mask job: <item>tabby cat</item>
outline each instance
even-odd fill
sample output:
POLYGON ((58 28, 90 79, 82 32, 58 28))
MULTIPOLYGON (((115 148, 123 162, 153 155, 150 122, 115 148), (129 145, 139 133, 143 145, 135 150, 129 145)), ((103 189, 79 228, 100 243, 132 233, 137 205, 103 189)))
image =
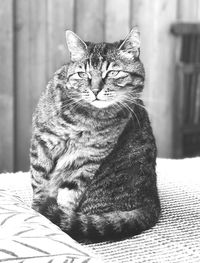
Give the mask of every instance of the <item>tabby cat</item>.
POLYGON ((32 184, 34 194, 32 207, 37 211, 44 215, 63 230, 77 240, 88 242, 97 242, 105 240, 116 240, 137 234, 155 225, 158 219, 160 211, 160 205, 157 189, 155 168, 156 164, 156 146, 149 119, 140 95, 144 86, 145 72, 139 57, 140 53, 140 40, 138 28, 133 28, 124 41, 112 43, 98 43, 84 42, 74 32, 66 31, 66 41, 71 57, 70 62, 59 69, 48 84, 39 101, 33 117, 33 128, 30 153, 32 184))

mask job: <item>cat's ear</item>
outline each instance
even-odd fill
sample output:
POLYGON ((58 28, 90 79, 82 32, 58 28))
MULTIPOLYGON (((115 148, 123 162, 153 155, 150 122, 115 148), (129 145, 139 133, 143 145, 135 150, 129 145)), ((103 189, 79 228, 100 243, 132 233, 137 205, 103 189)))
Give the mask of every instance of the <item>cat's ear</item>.
POLYGON ((71 61, 78 61, 82 59, 85 55, 87 50, 87 46, 85 42, 79 38, 76 34, 69 30, 67 30, 66 33, 66 42, 71 55, 71 61))
POLYGON ((124 41, 122 43, 119 48, 127 58, 135 57, 139 57, 140 51, 140 33, 138 29, 138 27, 134 27, 126 37, 124 41))

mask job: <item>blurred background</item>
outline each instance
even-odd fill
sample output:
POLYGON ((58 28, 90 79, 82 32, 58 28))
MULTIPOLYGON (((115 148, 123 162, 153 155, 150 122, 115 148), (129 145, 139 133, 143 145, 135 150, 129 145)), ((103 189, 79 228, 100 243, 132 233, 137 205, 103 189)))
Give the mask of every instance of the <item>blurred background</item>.
POLYGON ((200 0, 194 0, 58 0, 0 0, 0 171, 13 171, 21 170, 25 171, 29 169, 29 150, 31 131, 31 122, 32 114, 41 93, 54 71, 69 60, 69 55, 65 42, 65 30, 70 29, 76 32, 82 39, 96 42, 103 41, 110 42, 125 38, 132 26, 138 25, 140 29, 142 45, 141 50, 141 57, 146 69, 146 84, 143 96, 147 108, 149 112, 157 142, 159 156, 168 158, 193 156, 200 154, 200 80, 199 76, 200 46, 200 28, 198 22, 200 22, 200 0))

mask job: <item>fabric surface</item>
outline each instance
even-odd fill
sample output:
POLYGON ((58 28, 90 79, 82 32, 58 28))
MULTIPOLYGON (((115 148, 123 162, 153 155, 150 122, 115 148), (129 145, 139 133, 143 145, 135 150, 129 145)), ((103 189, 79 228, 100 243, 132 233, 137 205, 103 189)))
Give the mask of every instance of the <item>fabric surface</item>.
POLYGON ((61 231, 58 227, 53 224, 47 219, 27 206, 21 199, 12 192, 5 190, 0 190, 0 262, 33 263, 35 262, 40 263, 73 263, 92 263, 101 262, 100 260, 85 248, 72 239, 66 234, 61 231))
POLYGON ((161 202, 162 210, 162 214, 157 225, 151 229, 137 236, 118 242, 106 242, 98 244, 93 244, 88 246, 94 249, 96 253, 101 254, 106 262, 121 263, 130 263, 128 262, 141 263, 145 262, 152 263, 200 263, 200 158, 194 158, 192 159, 176 160, 158 159, 157 164, 158 182, 158 186, 161 202))
POLYGON ((30 173, 28 172, 18 172, 14 173, 4 173, 0 174, 0 189, 7 189, 13 192, 13 194, 19 196, 21 200, 25 203, 30 207, 31 207, 32 197, 32 191, 30 173))
MULTIPOLYGON (((106 242, 82 246, 91 248, 107 262, 120 263, 141 263, 145 262, 156 263, 161 263, 165 262, 174 263, 191 263, 200 262, 200 158, 193 158, 189 159, 178 160, 162 159, 157 159, 158 186, 161 202, 162 210, 162 214, 157 225, 151 229, 137 236, 118 242, 106 242)), ((25 202, 30 205, 31 202, 30 177, 29 173, 16 173, 15 175, 11 174, 4 174, 0 175, 1 188, 9 188, 22 197, 25 202), (12 179, 16 176, 15 180, 12 179)))

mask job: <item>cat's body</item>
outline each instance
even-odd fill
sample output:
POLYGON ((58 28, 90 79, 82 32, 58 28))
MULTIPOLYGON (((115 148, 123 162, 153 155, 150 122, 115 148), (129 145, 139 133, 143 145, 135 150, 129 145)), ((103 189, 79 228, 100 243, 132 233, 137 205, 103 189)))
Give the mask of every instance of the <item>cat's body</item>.
MULTIPOLYGON (((136 234, 154 225, 159 217, 160 207, 157 191, 155 167, 156 163, 156 148, 154 138, 146 110, 138 96, 143 87, 144 77, 144 69, 136 53, 118 54, 120 52, 130 50, 126 39, 124 43, 104 44, 86 44, 71 32, 67 38, 69 49, 71 53, 72 61, 57 71, 41 97, 33 118, 33 134, 31 144, 31 163, 32 183, 34 192, 33 207, 59 226, 73 237, 79 240, 86 240, 97 241, 120 238, 136 234), (134 100, 130 100, 131 94, 134 94, 134 100)), ((132 31, 130 40, 137 46, 136 33, 132 31)))

